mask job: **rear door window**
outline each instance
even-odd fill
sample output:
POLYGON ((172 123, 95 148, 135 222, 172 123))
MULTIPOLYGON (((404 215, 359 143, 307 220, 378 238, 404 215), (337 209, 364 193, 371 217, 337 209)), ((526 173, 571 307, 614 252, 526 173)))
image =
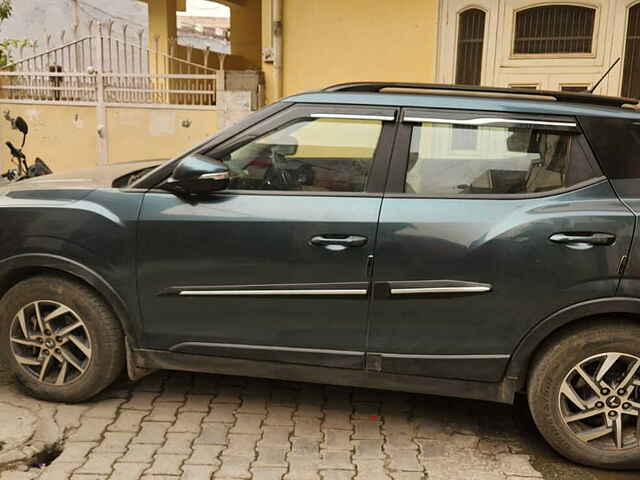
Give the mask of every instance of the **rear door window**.
POLYGON ((537 119, 503 118, 492 115, 433 116, 422 113, 417 115, 405 114, 405 121, 411 124, 410 145, 404 191, 412 194, 434 196, 541 194, 564 189, 601 176, 574 121, 567 119, 560 121, 546 121, 537 119))

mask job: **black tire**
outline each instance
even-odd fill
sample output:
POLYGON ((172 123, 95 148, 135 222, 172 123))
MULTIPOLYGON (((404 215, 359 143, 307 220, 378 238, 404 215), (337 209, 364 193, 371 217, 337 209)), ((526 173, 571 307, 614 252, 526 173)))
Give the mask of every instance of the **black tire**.
POLYGON ((0 350, 5 358, 5 363, 13 372, 19 381, 32 396, 44 400, 74 403, 89 399, 108 387, 122 372, 125 362, 124 336, 120 324, 111 309, 95 291, 83 283, 66 277, 54 275, 42 275, 24 280, 12 287, 0 301, 0 350), (91 354, 86 360, 84 373, 76 372, 77 377, 68 383, 57 385, 40 381, 35 374, 16 360, 12 348, 15 344, 11 339, 11 330, 14 319, 24 307, 37 301, 47 301, 56 302, 70 308, 84 323, 83 327, 88 334, 86 338, 90 348, 91 354))
MULTIPOLYGON (((625 445, 624 448, 603 448, 602 444, 596 446, 578 438, 562 417, 560 402, 560 390, 567 377, 577 365, 588 365, 583 362, 602 354, 613 352, 640 357, 640 326, 630 322, 613 318, 566 331, 546 344, 534 358, 533 367, 530 372, 527 391, 530 409, 534 420, 540 432, 550 445, 559 453, 572 461, 585 465, 609 469, 632 469, 640 467, 640 443, 625 445)), ((606 419, 607 412, 595 419, 606 419)))

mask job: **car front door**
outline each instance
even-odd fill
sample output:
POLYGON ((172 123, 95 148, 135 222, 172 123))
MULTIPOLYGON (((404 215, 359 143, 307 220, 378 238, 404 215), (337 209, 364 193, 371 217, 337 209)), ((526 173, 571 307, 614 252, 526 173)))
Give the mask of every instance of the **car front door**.
POLYGON ((144 346, 185 353, 355 368, 362 368, 366 337, 370 258, 373 254, 378 217, 395 128, 396 110, 387 108, 294 105, 223 144, 201 152, 224 162, 232 172, 228 189, 197 200, 185 199, 159 189, 146 194, 140 217, 138 249, 140 301, 144 324, 144 346))
POLYGON ((544 117, 487 112, 460 112, 405 110, 402 119, 380 219, 374 271, 375 297, 372 306, 367 365, 383 371, 427 376, 490 381, 498 381, 517 343, 533 325, 566 306, 591 299, 616 295, 620 265, 629 248, 634 223, 633 216, 619 200, 603 175, 573 117, 544 117))

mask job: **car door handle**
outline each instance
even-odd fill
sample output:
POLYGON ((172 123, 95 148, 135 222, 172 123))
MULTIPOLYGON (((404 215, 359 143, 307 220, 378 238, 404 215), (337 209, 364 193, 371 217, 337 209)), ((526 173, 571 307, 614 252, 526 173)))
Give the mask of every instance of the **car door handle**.
POLYGON ((549 240, 555 243, 570 244, 582 244, 606 246, 611 245, 615 242, 616 236, 609 233, 594 233, 582 234, 558 233, 551 236, 549 240))
POLYGON ((322 235, 318 236, 314 236, 310 241, 311 245, 322 246, 329 250, 343 250, 350 247, 363 247, 367 242, 367 237, 356 235, 322 235))

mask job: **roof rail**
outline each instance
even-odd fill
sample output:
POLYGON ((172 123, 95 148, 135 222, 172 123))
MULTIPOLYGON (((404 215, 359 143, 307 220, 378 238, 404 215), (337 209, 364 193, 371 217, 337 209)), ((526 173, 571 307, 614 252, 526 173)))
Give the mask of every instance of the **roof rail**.
POLYGON ((378 93, 385 89, 413 89, 458 92, 466 92, 511 95, 522 95, 548 97, 554 98, 558 101, 620 107, 624 105, 638 105, 640 100, 631 98, 594 95, 590 93, 568 92, 510 88, 476 86, 460 85, 417 83, 375 82, 359 82, 357 83, 347 83, 335 85, 325 88, 323 92, 365 92, 378 93))

